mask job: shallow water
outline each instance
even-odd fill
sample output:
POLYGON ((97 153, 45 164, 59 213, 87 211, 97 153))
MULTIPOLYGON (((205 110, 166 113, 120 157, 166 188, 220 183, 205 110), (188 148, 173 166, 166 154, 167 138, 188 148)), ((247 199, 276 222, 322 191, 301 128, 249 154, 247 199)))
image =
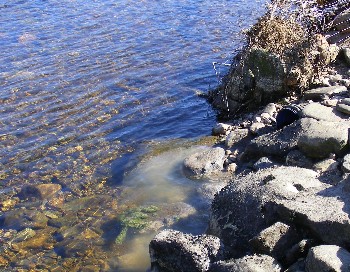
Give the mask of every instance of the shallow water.
MULTIPOLYGON (((175 139, 191 139, 209 135, 216 116, 206 101, 197 95, 218 84, 217 71, 221 76, 227 70, 226 66, 216 64, 217 72, 211 67, 213 62, 223 63, 230 60, 233 52, 242 44, 239 30, 249 26, 262 11, 262 4, 258 1, 208 1, 172 0, 160 1, 36 0, 15 0, 0 4, 0 47, 0 104, 0 202, 2 206, 1 216, 10 211, 37 209, 52 213, 59 218, 44 230, 38 229, 35 237, 48 237, 44 245, 22 244, 26 253, 9 252, 5 242, 17 233, 3 226, 0 236, 4 243, 0 250, 7 262, 7 269, 52 269, 56 266, 71 270, 98 267, 103 271, 129 270, 144 271, 148 258, 131 257, 141 262, 132 264, 121 257, 130 256, 130 248, 144 256, 144 245, 135 247, 132 243, 140 244, 140 240, 147 241, 153 233, 143 233, 140 229, 129 230, 124 244, 116 245, 112 242, 121 234, 120 215, 141 205, 190 202, 196 199, 194 185, 182 176, 178 167, 171 163, 173 171, 162 166, 163 159, 154 159, 152 164, 132 171, 148 148, 175 139), (24 184, 56 183, 62 185, 62 191, 55 205, 42 201, 15 198, 24 184), (95 255, 84 249, 91 248, 95 255), (35 267, 38 262, 43 267, 35 267)), ((185 226, 184 231, 202 233, 204 222, 195 220, 196 224, 185 226)), ((181 159, 180 154, 174 161, 181 159)))

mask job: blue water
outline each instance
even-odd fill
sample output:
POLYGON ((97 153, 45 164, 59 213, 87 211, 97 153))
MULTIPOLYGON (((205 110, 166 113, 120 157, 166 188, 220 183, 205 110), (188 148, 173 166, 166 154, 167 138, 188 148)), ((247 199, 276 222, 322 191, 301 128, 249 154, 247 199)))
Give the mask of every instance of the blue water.
MULTIPOLYGON (((212 62, 223 63, 231 59, 235 50, 242 46, 241 30, 250 26, 262 12, 264 6, 260 1, 236 0, 141 0, 137 1, 121 0, 10 0, 0 0, 0 117, 0 189, 13 188, 18 191, 23 184, 58 182, 67 191, 76 196, 83 196, 98 193, 110 193, 111 188, 99 186, 107 180, 120 178, 113 175, 123 165, 119 162, 136 151, 142 143, 182 138, 189 139, 209 135, 216 118, 215 113, 206 101, 198 95, 218 85, 218 76, 213 68, 212 62)), ((215 65, 221 77, 227 70, 227 66, 215 65)), ((115 179, 113 184, 121 185, 115 179)))

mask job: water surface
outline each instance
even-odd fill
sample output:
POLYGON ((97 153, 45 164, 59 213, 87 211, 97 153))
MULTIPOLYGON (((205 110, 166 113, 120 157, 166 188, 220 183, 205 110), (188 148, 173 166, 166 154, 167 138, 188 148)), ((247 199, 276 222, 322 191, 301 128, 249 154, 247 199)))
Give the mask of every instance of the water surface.
MULTIPOLYGON (((130 252, 126 244, 116 245, 114 241, 122 231, 119 215, 127 211, 152 202, 152 193, 147 193, 144 200, 138 203, 135 196, 130 203, 127 182, 138 182, 124 175, 137 164, 139 156, 146 152, 148 143, 166 142, 172 139, 192 139, 208 135, 215 120, 215 114, 206 101, 197 95, 218 84, 218 78, 212 66, 213 62, 223 63, 230 60, 233 52, 242 45, 242 37, 238 35, 242 28, 249 26, 262 11, 262 3, 242 0, 200 0, 131 1, 125 0, 14 0, 0 2, 0 47, 0 104, 0 201, 12 203, 2 213, 27 209, 40 209, 47 215, 49 211, 62 220, 51 224, 48 228, 37 230, 37 237, 49 237, 42 244, 25 248, 28 244, 21 244, 27 252, 8 254, 8 243, 3 245, 0 252, 8 262, 8 269, 52 269, 56 267, 87 269, 93 267, 102 271, 117 271, 123 269, 145 271, 145 258, 137 265, 121 265, 114 256, 127 256, 130 252), (62 186, 60 205, 35 200, 15 199, 16 195, 25 184, 35 184, 56 182, 62 186)), ((187 186, 177 186, 179 196, 184 197, 176 202, 190 203, 187 186)), ((136 246, 142 238, 136 235, 140 230, 128 230, 128 246, 133 240, 136 246)), ((167 179, 158 194, 163 193, 164 206, 169 200, 166 196, 171 194, 167 179)), ((7 242, 15 233, 3 227, 1 234, 7 242)), ((176 172, 171 172, 171 182, 180 178, 176 172)), ((225 73, 225 66, 216 65, 217 72, 225 73)), ((150 235, 144 232, 145 236, 147 241, 150 235)))

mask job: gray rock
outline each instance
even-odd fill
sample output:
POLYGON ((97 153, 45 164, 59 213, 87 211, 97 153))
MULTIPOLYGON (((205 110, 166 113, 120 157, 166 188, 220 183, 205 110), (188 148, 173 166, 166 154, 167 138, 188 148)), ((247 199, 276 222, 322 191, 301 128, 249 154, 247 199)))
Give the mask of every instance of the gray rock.
POLYGON ((329 154, 334 153, 338 155, 342 155, 346 150, 348 146, 348 130, 350 126, 350 123, 346 122, 337 122, 317 121, 313 119, 309 118, 301 118, 301 133, 298 140, 297 146, 303 153, 309 157, 314 158, 325 158, 329 156, 329 154))
POLYGON ((345 10, 336 16, 333 22, 333 25, 339 32, 344 33, 350 33, 350 9, 346 9, 348 10, 345 10))
POLYGON ((324 172, 331 171, 337 171, 340 163, 333 159, 326 159, 316 163, 313 168, 316 171, 324 172))
POLYGON ((15 243, 16 243, 24 241, 33 237, 37 234, 36 233, 33 229, 27 228, 26 228, 16 234, 15 238, 10 242, 15 243))
POLYGON ((327 121, 334 122, 339 122, 343 120, 339 113, 334 109, 330 107, 324 106, 318 103, 310 103, 303 108, 302 113, 301 112, 302 117, 306 117, 313 118, 317 120, 327 121))
POLYGON ((314 165, 313 162, 300 151, 298 150, 293 150, 289 152, 286 157, 286 165, 289 166, 294 166, 304 168, 312 169, 314 165))
POLYGON ((298 242, 299 235, 295 229, 281 222, 278 222, 260 232, 256 237, 252 238, 249 242, 252 247, 253 253, 266 254, 273 257, 278 260, 282 260, 285 256, 286 251, 290 249, 292 246, 298 242))
POLYGON ((208 271, 210 263, 220 260, 222 252, 222 246, 218 237, 207 235, 194 236, 190 234, 186 234, 178 231, 168 229, 162 231, 154 237, 150 243, 149 247, 152 266, 152 271, 157 271, 158 268, 161 271, 172 271, 176 272, 181 271, 185 272, 190 271, 196 272, 197 271, 208 271))
POLYGON ((235 144, 241 140, 247 137, 249 133, 249 130, 247 129, 238 129, 231 131, 226 138, 225 143, 226 148, 230 148, 235 144))
POLYGON ((231 128, 231 126, 227 124, 221 123, 219 123, 215 125, 212 130, 212 134, 216 136, 223 135, 225 135, 231 128))
POLYGON ((184 160, 184 165, 185 173, 191 175, 189 176, 194 176, 207 175, 223 170, 225 158, 225 149, 218 147, 214 148, 211 148, 204 151, 193 154, 188 157, 184 160))
POLYGON ((276 157, 280 158, 287 155, 290 151, 296 148, 300 132, 300 121, 298 120, 292 124, 283 128, 284 129, 265 134, 255 138, 247 145, 242 158, 244 160, 250 160, 259 157, 276 157))
POLYGON ((22 189, 19 195, 21 198, 25 198, 34 197, 40 199, 47 199, 51 197, 57 193, 62 189, 62 186, 58 184, 54 184, 51 183, 47 184, 28 185, 23 188, 22 189))
POLYGON ((277 109, 275 104, 273 103, 269 103, 268 106, 267 104, 265 108, 264 108, 262 113, 266 113, 270 115, 270 116, 274 116, 275 112, 276 114, 277 109))
POLYGON ((216 195, 212 204, 208 233, 219 237, 225 245, 225 249, 232 257, 238 257, 249 248, 248 241, 270 225, 278 221, 278 217, 273 214, 267 218, 268 211, 263 207, 269 202, 276 203, 277 200, 295 199, 297 195, 302 194, 313 188, 320 188, 319 191, 328 187, 317 179, 317 173, 308 169, 292 167, 278 167, 276 168, 271 168, 251 173, 245 176, 240 176, 234 179, 216 195))
POLYGON ((346 250, 338 246, 334 245, 323 245, 311 248, 307 256, 306 261, 306 271, 330 271, 339 272, 350 271, 350 253, 346 250))
POLYGON ((266 157, 263 157, 258 160, 258 161, 254 163, 253 168, 253 169, 257 171, 260 170, 276 166, 278 164, 273 163, 270 159, 266 157))
POLYGON ((281 267, 277 261, 270 256, 266 255, 252 255, 250 256, 246 256, 242 258, 238 259, 234 259, 227 261, 221 261, 214 263, 211 267, 209 271, 212 272, 277 272, 282 271, 281 267))
POLYGON ((309 91, 305 91, 304 96, 305 99, 308 100, 312 100, 316 101, 321 100, 324 95, 333 95, 339 93, 346 92, 347 90, 348 89, 344 86, 332 86, 328 87, 323 87, 307 90, 309 91))
POLYGON ((344 156, 342 166, 342 170, 346 173, 350 173, 350 154, 346 154, 348 155, 344 156))
POLYGON ((338 111, 347 115, 350 115, 350 106, 349 104, 345 102, 345 99, 341 101, 336 105, 336 108, 338 111))

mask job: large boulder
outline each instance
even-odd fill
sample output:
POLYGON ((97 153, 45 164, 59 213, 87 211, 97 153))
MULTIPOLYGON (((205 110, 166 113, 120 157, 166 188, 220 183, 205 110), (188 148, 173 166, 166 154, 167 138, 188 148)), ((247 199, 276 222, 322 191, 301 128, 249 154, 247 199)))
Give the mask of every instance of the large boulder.
POLYGON ((307 197, 305 192, 320 191, 330 186, 320 182, 317 178, 317 173, 308 169, 293 167, 279 167, 277 168, 270 168, 240 177, 234 179, 216 195, 212 204, 208 233, 217 236, 222 240, 229 255, 233 257, 242 257, 249 249, 249 240, 256 236, 263 230, 275 223, 279 220, 273 208, 269 207, 272 211, 266 210, 266 204, 271 203, 279 203, 288 200, 292 202, 299 195, 307 197))
POLYGON ((297 145, 300 150, 309 157, 314 158, 322 159, 328 157, 332 152, 340 156, 344 154, 348 147, 348 138, 349 136, 348 131, 350 127, 350 122, 338 122, 318 121, 314 119, 310 118, 302 118, 300 123, 301 127, 301 133, 300 133, 297 145))
POLYGON ((219 146, 214 148, 210 148, 200 152, 198 152, 187 157, 184 161, 184 165, 185 173, 190 176, 194 176, 209 175, 216 172, 223 170, 225 158, 225 150, 219 146))
POLYGON ((152 266, 152 271, 186 272, 189 271, 197 272, 208 271, 211 263, 220 260, 222 257, 222 245, 218 237, 207 235, 194 236, 190 234, 186 234, 178 231, 167 229, 156 235, 152 240, 149 247, 152 266))
POLYGON ((311 248, 307 256, 306 261, 306 271, 332 271, 337 272, 350 271, 350 253, 346 250, 338 246, 334 245, 322 245, 311 248))

